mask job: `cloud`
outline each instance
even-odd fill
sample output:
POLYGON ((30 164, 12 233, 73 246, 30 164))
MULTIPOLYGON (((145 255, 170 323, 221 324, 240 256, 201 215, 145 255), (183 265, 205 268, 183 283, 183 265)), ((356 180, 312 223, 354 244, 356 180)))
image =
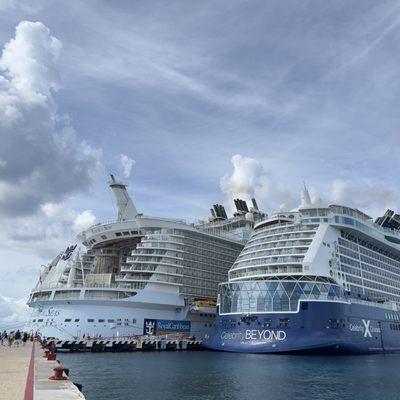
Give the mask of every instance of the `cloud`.
POLYGON ((57 215, 60 211, 62 208, 62 204, 52 203, 45 203, 41 205, 41 209, 46 216, 49 217, 53 217, 57 215))
POLYGON ((135 165, 135 160, 134 160, 126 155, 125 154, 121 154, 120 157, 120 161, 122 165, 124 175, 127 179, 130 175, 132 167, 135 165))
MULTIPOLYGON (((300 203, 301 182, 297 185, 291 185, 277 176, 280 172, 276 167, 270 167, 267 171, 261 160, 240 155, 234 155, 231 160, 233 165, 233 172, 222 177, 220 181, 221 190, 227 197, 228 206, 232 204, 232 199, 238 197, 247 200, 255 196, 261 207, 268 212, 275 212, 279 210, 289 210, 297 207, 300 203)), ((320 206, 331 204, 339 204, 357 208, 374 216, 380 215, 387 208, 397 209, 400 201, 400 193, 385 183, 362 179, 358 183, 351 180, 335 179, 327 182, 309 187, 313 204, 320 206), (327 186, 328 190, 323 188, 327 186)))
POLYGON ((58 114, 54 94, 60 88, 60 79, 57 64, 62 45, 58 39, 51 35, 49 29, 40 22, 23 21, 17 25, 14 38, 5 45, 0 60, 0 158, 1 162, 0 173, 0 212, 3 216, 26 215, 37 212, 42 204, 59 202, 74 193, 86 190, 90 184, 94 173, 98 170, 101 163, 102 150, 94 149, 84 141, 78 140, 76 133, 67 118, 63 118, 58 114))
POLYGON ((382 183, 365 182, 355 183, 349 180, 337 179, 331 183, 330 198, 332 203, 351 206, 359 208, 363 211, 371 212, 374 214, 381 213, 386 208, 392 208, 397 209, 399 201, 399 193, 392 188, 382 183))
POLYGON ((88 228, 94 224, 96 220, 95 216, 91 210, 85 210, 77 215, 74 219, 73 224, 73 231, 77 234, 88 228))
POLYGON ((16 0, 0 0, 0 12, 3 11, 7 11, 5 10, 11 9, 15 7, 17 2, 16 0))
POLYGON ((26 304, 26 299, 17 299, 4 296, 0 294, 0 330, 5 329, 9 331, 17 328, 21 329, 27 318, 29 313, 29 310, 26 304))

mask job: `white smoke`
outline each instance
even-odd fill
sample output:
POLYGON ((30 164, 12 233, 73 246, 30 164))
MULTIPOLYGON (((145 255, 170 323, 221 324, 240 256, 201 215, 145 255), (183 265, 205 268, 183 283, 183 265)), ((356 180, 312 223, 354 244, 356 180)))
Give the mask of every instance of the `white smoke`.
POLYGON ((261 200, 266 198, 270 191, 270 180, 262 165, 258 160, 248 157, 244 157, 240 155, 234 155, 231 160, 233 167, 233 171, 231 175, 226 175, 221 178, 220 183, 221 190, 225 193, 230 200, 234 198, 240 198, 246 200, 256 197, 261 200))
POLYGON ((120 157, 120 161, 122 165, 124 175, 127 179, 129 177, 133 166, 136 164, 135 160, 124 154, 121 154, 120 157))

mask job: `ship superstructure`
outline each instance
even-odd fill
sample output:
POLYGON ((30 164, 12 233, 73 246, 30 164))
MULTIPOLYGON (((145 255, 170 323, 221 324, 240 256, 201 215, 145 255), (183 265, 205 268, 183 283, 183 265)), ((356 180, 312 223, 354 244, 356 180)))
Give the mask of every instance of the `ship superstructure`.
POLYGON ((224 208, 217 204, 213 206, 210 218, 197 224, 189 224, 181 220, 145 216, 137 212, 136 208, 126 189, 126 185, 111 176, 110 187, 114 193, 118 210, 118 220, 100 223, 87 229, 77 237, 86 249, 82 252, 77 245, 70 246, 56 257, 46 268, 40 280, 32 292, 28 303, 33 310, 28 326, 29 330, 40 332, 43 336, 67 339, 99 336, 103 337, 128 336, 147 334, 172 333, 190 334, 200 337, 212 330, 215 314, 215 306, 219 283, 227 279, 227 273, 248 239, 255 222, 265 217, 256 206, 249 209, 241 204, 232 218, 228 218, 224 208))
POLYGON ((229 351, 250 352, 322 352, 327 353, 400 351, 400 217, 390 210, 385 215, 374 222, 371 217, 355 208, 338 205, 325 207, 313 205, 306 187, 302 195, 302 203, 299 208, 290 212, 279 212, 256 224, 252 235, 229 272, 229 281, 221 284, 219 294, 219 309, 215 332, 207 343, 210 348, 229 351))

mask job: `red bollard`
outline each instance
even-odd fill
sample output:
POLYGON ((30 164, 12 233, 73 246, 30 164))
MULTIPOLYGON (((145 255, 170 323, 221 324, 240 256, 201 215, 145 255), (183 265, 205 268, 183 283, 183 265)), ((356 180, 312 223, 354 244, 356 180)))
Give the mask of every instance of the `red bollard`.
POLYGON ((54 373, 54 375, 48 378, 51 380, 68 380, 69 378, 63 376, 63 372, 64 372, 68 369, 66 368, 65 368, 60 365, 53 369, 54 373))
POLYGON ((52 351, 50 351, 47 355, 47 360, 54 361, 56 360, 56 353, 52 351))

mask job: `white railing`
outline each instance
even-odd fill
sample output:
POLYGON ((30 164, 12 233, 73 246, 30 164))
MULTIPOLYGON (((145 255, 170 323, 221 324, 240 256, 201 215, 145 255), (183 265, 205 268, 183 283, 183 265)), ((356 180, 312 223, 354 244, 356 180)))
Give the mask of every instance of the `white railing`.
POLYGON ((35 287, 32 291, 32 293, 35 292, 41 292, 49 290, 59 289, 68 290, 72 290, 76 289, 77 291, 81 289, 86 289, 86 288, 90 289, 94 288, 105 289, 117 289, 124 290, 127 288, 121 288, 121 286, 117 283, 112 283, 110 284, 106 283, 102 284, 102 283, 81 284, 77 284, 69 285, 57 283, 58 284, 44 285, 39 285, 35 287))

